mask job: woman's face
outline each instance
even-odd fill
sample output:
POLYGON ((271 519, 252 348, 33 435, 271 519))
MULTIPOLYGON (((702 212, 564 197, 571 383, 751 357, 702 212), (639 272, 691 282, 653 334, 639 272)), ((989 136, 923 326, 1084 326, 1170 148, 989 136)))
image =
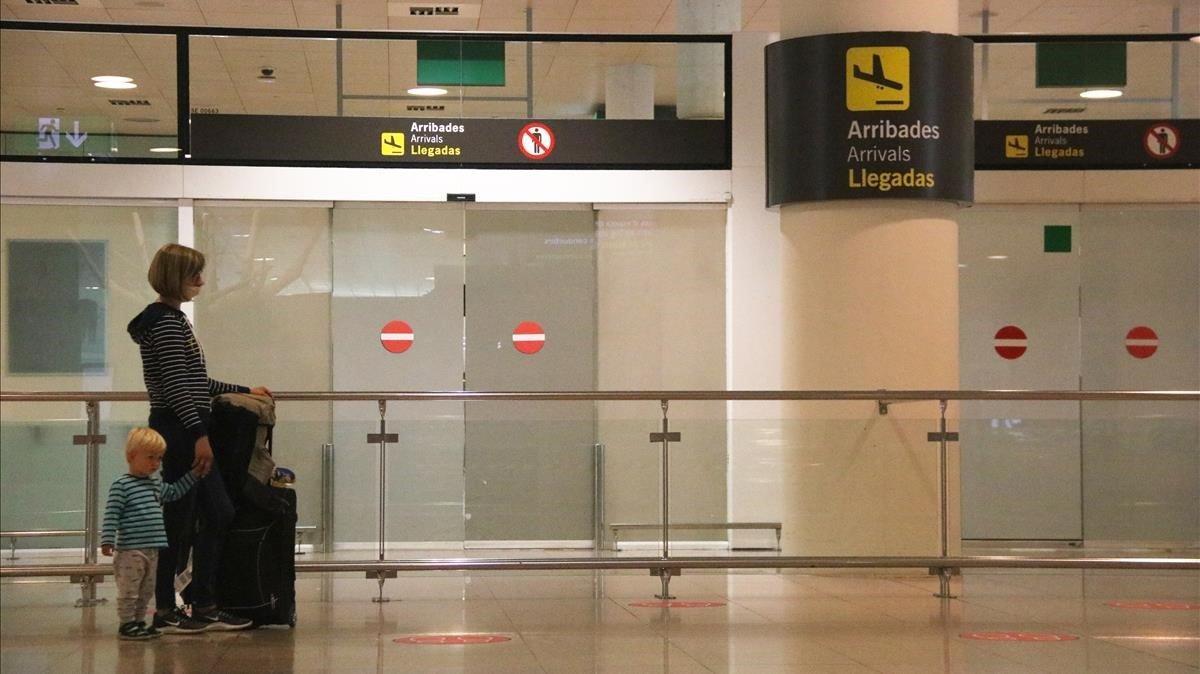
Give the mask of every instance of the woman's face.
POLYGON ((199 295, 204 284, 203 273, 197 273, 184 284, 183 291, 183 301, 192 301, 195 297, 199 295))

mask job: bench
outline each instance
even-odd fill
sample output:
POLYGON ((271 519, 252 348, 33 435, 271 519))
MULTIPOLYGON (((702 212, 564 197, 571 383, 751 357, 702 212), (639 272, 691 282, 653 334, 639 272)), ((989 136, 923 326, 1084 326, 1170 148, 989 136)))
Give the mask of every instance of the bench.
MULTIPOLYGON (((781 536, 782 524, 778 522, 725 522, 703 523, 679 523, 671 522, 669 525, 670 529, 715 530, 774 530, 776 540, 775 551, 781 551, 781 536)), ((611 529, 612 541, 612 549, 617 551, 619 542, 619 531, 624 530, 661 530, 661 523, 654 524, 642 523, 615 523, 607 525, 611 529)))

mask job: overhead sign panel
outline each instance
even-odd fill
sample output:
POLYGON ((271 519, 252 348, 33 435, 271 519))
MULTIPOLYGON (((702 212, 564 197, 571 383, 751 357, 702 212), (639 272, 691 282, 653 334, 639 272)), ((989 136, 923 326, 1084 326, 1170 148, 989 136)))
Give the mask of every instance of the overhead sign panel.
POLYGON ((962 37, 930 33, 879 32, 812 36, 775 42, 766 48, 767 147, 768 205, 841 199, 927 199, 969 202, 973 199, 972 42, 962 37))
POLYGON ((198 161, 317 165, 336 164, 396 166, 409 168, 439 166, 447 167, 662 168, 729 169, 728 138, 726 120, 553 120, 438 118, 393 118, 196 114, 191 117, 191 156, 198 161))
POLYGON ((1027 120, 975 121, 976 169, 1038 169, 1053 168, 1076 169, 1192 168, 1200 165, 1200 120, 1194 119, 1150 120, 1027 120))

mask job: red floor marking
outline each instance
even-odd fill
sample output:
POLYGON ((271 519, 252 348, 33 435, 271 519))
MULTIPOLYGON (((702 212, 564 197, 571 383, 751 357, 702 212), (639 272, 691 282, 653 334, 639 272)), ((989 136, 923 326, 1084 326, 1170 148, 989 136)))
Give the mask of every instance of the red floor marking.
POLYGON ((1200 610, 1200 603, 1196 603, 1176 601, 1110 601, 1105 603, 1106 606, 1122 609, 1165 610, 1200 610))
POLYGON ((960 637, 966 639, 996 641, 1046 642, 1074 641, 1079 639, 1077 635, 1054 633, 1024 632, 996 631, 998 632, 972 632, 960 633, 960 637))
POLYGON ((700 608, 717 607, 726 606, 725 602, 703 601, 644 601, 630 603, 628 606, 642 608, 700 608))
POLYGON ((393 639, 394 643, 401 644, 428 645, 469 645, 501 643, 511 641, 511 637, 499 635, 485 634, 427 634, 402 637, 393 639))

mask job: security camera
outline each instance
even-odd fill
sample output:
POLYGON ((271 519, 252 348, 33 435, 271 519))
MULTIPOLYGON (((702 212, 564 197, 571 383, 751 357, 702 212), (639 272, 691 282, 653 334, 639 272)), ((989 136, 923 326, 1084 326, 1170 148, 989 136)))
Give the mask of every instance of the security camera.
POLYGON ((260 69, 260 74, 257 79, 268 82, 274 82, 276 78, 275 77, 275 72, 274 68, 265 66, 260 69))

